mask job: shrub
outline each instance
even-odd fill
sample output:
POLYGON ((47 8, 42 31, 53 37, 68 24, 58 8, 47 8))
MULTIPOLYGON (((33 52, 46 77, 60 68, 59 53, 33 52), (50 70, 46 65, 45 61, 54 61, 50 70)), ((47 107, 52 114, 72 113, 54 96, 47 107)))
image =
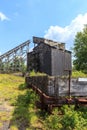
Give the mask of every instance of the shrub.
POLYGON ((80 111, 76 111, 74 110, 74 106, 67 107, 69 106, 65 105, 62 109, 64 113, 64 116, 62 118, 61 123, 63 127, 62 130, 66 129, 67 130, 79 130, 83 129, 84 130, 87 128, 87 119, 83 118, 82 114, 83 115, 84 114, 80 111))
POLYGON ((55 110, 52 115, 47 116, 46 121, 45 119, 44 125, 46 129, 47 130, 58 130, 62 128, 62 125, 60 121, 61 121, 61 117, 57 115, 59 114, 56 113, 59 113, 55 110))

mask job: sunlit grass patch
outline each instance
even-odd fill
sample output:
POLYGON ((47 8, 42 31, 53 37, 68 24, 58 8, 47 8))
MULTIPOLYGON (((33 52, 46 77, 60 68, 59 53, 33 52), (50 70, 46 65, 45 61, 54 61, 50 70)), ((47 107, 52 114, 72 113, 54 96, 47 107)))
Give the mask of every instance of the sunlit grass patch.
POLYGON ((72 78, 77 78, 82 77, 83 78, 87 78, 87 74, 84 73, 80 71, 78 71, 74 70, 76 71, 72 71, 72 78))
POLYGON ((12 126, 11 125, 10 130, 18 130, 17 126, 12 126))
POLYGON ((22 77, 6 74, 0 74, 0 106, 1 104, 4 108, 3 107, 3 112, 0 113, 0 117, 1 117, 0 119, 1 123, 5 121, 9 121, 11 123, 9 124, 10 130, 17 130, 22 128, 22 127, 27 130, 28 129, 36 129, 36 125, 37 127, 38 125, 39 116, 37 115, 35 103, 38 98, 34 92, 33 91, 33 90, 26 88, 25 79, 22 77))
POLYGON ((17 97, 15 96, 19 94, 18 90, 18 86, 22 83, 24 83, 24 78, 12 75, 6 74, 0 74, 0 99, 7 100, 11 101, 9 100, 12 99, 12 96, 15 95, 14 97, 17 97))

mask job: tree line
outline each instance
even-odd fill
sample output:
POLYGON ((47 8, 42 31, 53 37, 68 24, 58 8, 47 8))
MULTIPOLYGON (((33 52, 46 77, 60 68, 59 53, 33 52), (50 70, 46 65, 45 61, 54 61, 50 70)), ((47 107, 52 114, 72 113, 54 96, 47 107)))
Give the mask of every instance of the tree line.
POLYGON ((86 24, 81 32, 77 32, 76 36, 75 37, 73 50, 74 56, 73 66, 75 67, 72 67, 76 70, 81 71, 87 74, 87 26, 86 24))
POLYGON ((2 60, 0 63, 0 70, 2 73, 6 73, 17 72, 23 72, 23 74, 26 70, 26 67, 24 59, 21 57, 16 57, 14 58, 10 61, 4 62, 6 61, 3 62, 2 60))

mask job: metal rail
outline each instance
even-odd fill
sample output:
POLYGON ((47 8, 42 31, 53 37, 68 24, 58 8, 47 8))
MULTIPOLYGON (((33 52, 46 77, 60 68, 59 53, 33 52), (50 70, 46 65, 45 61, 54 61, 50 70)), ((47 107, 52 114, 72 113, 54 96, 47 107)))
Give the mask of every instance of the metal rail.
POLYGON ((37 87, 33 85, 28 85, 28 87, 33 89, 33 91, 37 92, 35 93, 39 95, 40 99, 40 108, 43 110, 44 109, 48 111, 50 113, 52 113, 53 108, 56 107, 60 107, 64 105, 75 105, 75 108, 77 108, 82 105, 87 105, 87 98, 84 97, 80 98, 81 97, 76 98, 74 97, 70 98, 66 97, 68 98, 65 97, 57 98, 49 96, 48 96, 44 93, 37 87))

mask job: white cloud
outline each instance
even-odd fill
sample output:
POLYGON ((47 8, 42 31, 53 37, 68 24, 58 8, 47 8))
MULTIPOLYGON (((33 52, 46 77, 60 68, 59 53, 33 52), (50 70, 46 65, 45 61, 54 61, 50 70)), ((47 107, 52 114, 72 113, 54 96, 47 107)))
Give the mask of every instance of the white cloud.
POLYGON ((1 12, 0 13, 0 20, 2 21, 6 20, 10 20, 9 19, 6 15, 1 12))
POLYGON ((67 44, 68 48, 72 46, 73 42, 74 39, 76 34, 78 31, 82 31, 83 28, 86 23, 87 25, 87 13, 83 14, 85 15, 80 14, 74 19, 73 19, 69 25, 64 27, 56 26, 50 26, 48 30, 46 32, 44 37, 50 39, 51 39, 62 42, 69 43, 67 44), (70 43, 71 42, 71 45, 70 43))

